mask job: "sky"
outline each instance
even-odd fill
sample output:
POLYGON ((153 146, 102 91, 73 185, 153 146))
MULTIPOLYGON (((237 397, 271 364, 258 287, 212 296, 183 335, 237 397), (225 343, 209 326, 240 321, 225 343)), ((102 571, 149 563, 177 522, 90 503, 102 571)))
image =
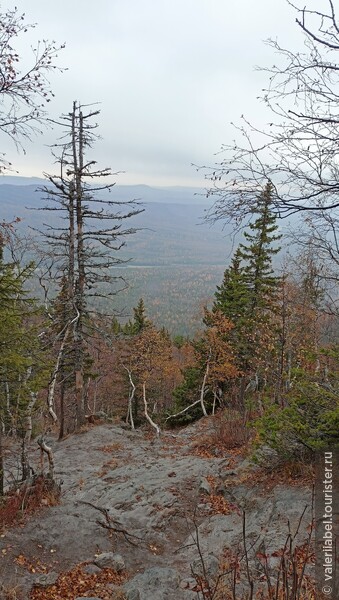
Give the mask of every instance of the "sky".
MULTIPOLYGON (((285 0, 147 0, 17 0, 13 2, 1 2, 2 10, 16 6, 20 12, 25 12, 27 23, 37 23, 36 28, 24 35, 18 43, 19 52, 27 58, 30 44, 39 39, 48 39, 67 44, 57 61, 60 66, 67 67, 67 71, 53 74, 50 81, 56 98, 49 104, 49 116, 54 119, 71 110, 73 99, 85 104, 100 102, 99 131, 101 138, 91 153, 100 166, 122 172, 116 179, 119 184, 143 184, 155 186, 181 185, 198 187, 205 186, 204 172, 191 165, 212 165, 220 159, 218 153, 222 145, 233 141, 235 134, 231 122, 238 123, 242 114, 258 124, 268 120, 262 103, 257 99, 268 77, 255 69, 255 65, 270 66, 277 60, 271 49, 263 41, 271 37, 290 47, 300 43, 301 36, 294 22, 295 15, 285 0)), ((42 176, 42 172, 54 173, 56 169, 47 146, 56 142, 62 131, 55 128, 26 145, 26 154, 18 153, 8 139, 1 137, 1 148, 21 176, 42 176)))

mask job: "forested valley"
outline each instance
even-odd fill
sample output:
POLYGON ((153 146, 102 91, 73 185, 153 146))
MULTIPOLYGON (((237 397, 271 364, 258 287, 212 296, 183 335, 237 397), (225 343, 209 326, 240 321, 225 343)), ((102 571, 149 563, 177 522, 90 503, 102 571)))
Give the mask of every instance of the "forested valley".
MULTIPOLYGON (((308 29, 307 18, 315 13, 303 8, 298 24, 309 42, 309 53, 297 57, 273 44, 290 65, 285 70, 273 67, 265 101, 275 116, 291 120, 270 128, 265 147, 250 142, 254 130, 248 122, 240 130, 249 147, 225 147, 226 159, 208 173, 210 207, 204 219, 212 223, 225 222, 229 228, 217 242, 226 246, 223 254, 207 235, 192 253, 189 265, 161 265, 163 248, 154 248, 167 302, 158 313, 149 298, 147 269, 135 280, 131 302, 129 270, 154 265, 138 265, 138 244, 148 257, 139 234, 147 223, 147 203, 118 195, 110 168, 100 168, 95 159, 98 107, 77 102, 53 124, 61 133, 52 149, 55 169, 36 187, 40 200, 30 231, 22 227, 20 213, 9 218, 7 205, 0 228, 0 597, 5 600, 81 598, 143 600, 173 599, 236 600, 256 598, 290 600, 320 598, 314 578, 315 552, 313 487, 318 456, 339 447, 338 221, 336 63, 321 58, 321 50, 339 50, 338 27, 331 0, 329 13, 320 14, 320 32, 308 29), (297 101, 303 93, 303 110, 284 108, 293 93, 297 101), (199 270, 210 243, 214 250, 201 280, 199 270), (169 302, 170 284, 175 292, 169 302)), ((59 48, 47 43, 26 75, 19 72, 12 44, 21 32, 21 18, 15 10, 2 14, 0 49, 1 93, 13 106, 0 116, 0 130, 22 144, 47 117, 39 103, 52 94, 45 76, 52 72, 59 48)))

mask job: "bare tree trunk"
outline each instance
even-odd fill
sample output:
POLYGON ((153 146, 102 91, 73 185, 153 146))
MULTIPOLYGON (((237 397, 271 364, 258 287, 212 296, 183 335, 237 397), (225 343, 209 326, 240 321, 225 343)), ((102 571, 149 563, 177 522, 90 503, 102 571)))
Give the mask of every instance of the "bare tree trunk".
POLYGON ((199 399, 179 412, 175 414, 171 415, 166 418, 166 421, 172 418, 174 418, 181 415, 185 413, 189 410, 195 406, 196 406, 201 403, 200 397, 199 399))
POLYGON ((84 385, 84 410, 85 414, 89 414, 87 413, 91 412, 89 406, 89 391, 91 379, 90 377, 87 377, 85 382, 84 385))
POLYGON ((60 422, 59 431, 59 435, 58 439, 60 440, 64 438, 65 420, 65 374, 63 369, 63 365, 61 365, 60 370, 60 380, 61 378, 60 387, 60 413, 59 424, 60 422))
POLYGON ((97 398, 98 384, 99 379, 102 379, 97 377, 96 377, 94 381, 93 401, 93 407, 92 412, 95 413, 96 411, 97 398))
POLYGON ((79 429, 85 422, 84 387, 84 336, 83 327, 84 305, 85 271, 84 239, 83 236, 83 210, 82 206, 83 196, 82 184, 83 158, 83 115, 81 111, 79 113, 79 125, 76 124, 76 105, 75 101, 73 106, 72 125, 73 164, 75 181, 76 211, 76 225, 77 229, 76 238, 76 256, 78 271, 78 277, 76 282, 75 299, 78 315, 74 330, 75 340, 75 390, 76 412, 76 429, 79 429), (75 134, 78 129, 78 136, 75 134))
POLYGON ((67 342, 69 331, 70 325, 67 325, 64 334, 62 342, 59 350, 56 362, 52 375, 48 388, 47 403, 48 411, 54 422, 57 422, 58 418, 55 412, 54 403, 55 388, 57 380, 58 375, 60 371, 60 365, 63 359, 64 355, 65 347, 67 342))
POLYGON ((26 443, 30 443, 31 439, 33 426, 32 423, 32 412, 37 400, 37 393, 35 392, 30 392, 31 399, 28 404, 26 411, 25 420, 25 434, 24 438, 26 442, 26 443))
POLYGON ((156 431, 157 436, 159 437, 161 432, 161 431, 158 425, 153 421, 148 412, 148 407, 146 395, 146 384, 144 381, 143 386, 143 393, 144 409, 144 413, 147 420, 156 431))
POLYGON ((43 462, 43 453, 46 453, 48 458, 49 466, 49 477, 54 480, 54 459, 52 449, 46 443, 44 437, 44 435, 42 435, 38 438, 37 442, 41 450, 41 454, 42 464, 43 462))
POLYGON ((30 465, 28 451, 28 447, 31 440, 33 426, 32 421, 32 412, 37 399, 37 393, 30 392, 31 399, 28 404, 24 418, 25 426, 25 432, 24 436, 22 440, 21 453, 22 482, 29 478, 30 474, 30 465))
POLYGON ((6 411, 10 421, 11 425, 11 433, 15 438, 16 434, 16 430, 15 419, 12 412, 11 408, 10 395, 9 385, 7 379, 4 384, 5 386, 6 406, 6 411))
POLYGON ((215 415, 215 411, 217 396, 217 392, 215 389, 213 392, 213 402, 212 413, 213 417, 215 415))
POLYGON ((132 378, 132 374, 130 369, 123 365, 123 368, 127 371, 129 378, 131 388, 130 389, 128 403, 128 409, 126 418, 126 422, 127 424, 130 422, 132 430, 136 429, 135 428, 133 416, 133 401, 135 393, 136 388, 132 378))
POLYGON ((28 444, 25 438, 25 436, 22 440, 21 445, 21 480, 25 482, 28 478, 29 480, 30 472, 30 466, 28 454, 28 444))
POLYGON ((210 359, 209 357, 206 364, 206 367, 205 372, 201 388, 200 398, 200 402, 203 414, 206 418, 208 415, 205 405, 204 400, 207 378, 209 373, 210 359))

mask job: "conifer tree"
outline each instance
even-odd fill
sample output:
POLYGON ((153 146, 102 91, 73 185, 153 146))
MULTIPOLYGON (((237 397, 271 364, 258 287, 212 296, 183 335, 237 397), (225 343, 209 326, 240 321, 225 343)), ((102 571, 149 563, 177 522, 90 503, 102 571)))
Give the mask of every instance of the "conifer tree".
MULTIPOLYGON (((269 182, 258 198, 256 206, 253 210, 253 215, 257 217, 249 226, 249 231, 244 232, 245 243, 240 244, 234 255, 231 265, 225 272, 223 281, 216 291, 213 312, 220 310, 233 324, 229 339, 237 359, 237 366, 244 375, 252 376, 267 359, 267 352, 272 350, 272 336, 274 332, 271 326, 274 313, 276 309, 280 284, 280 278, 274 275, 272 259, 281 249, 274 244, 282 238, 277 232, 276 216, 271 212, 272 196, 272 187, 269 182)), ((244 393, 246 380, 243 376, 241 397, 244 393)))
POLYGON ((258 215, 254 222, 249 225, 249 231, 244 231, 244 236, 247 243, 239 245, 239 256, 245 262, 244 273, 249 294, 250 299, 248 308, 250 314, 253 318, 255 310, 262 313, 267 310, 271 311, 277 295, 277 291, 279 287, 280 279, 274 275, 274 271, 272 265, 272 259, 280 250, 280 246, 274 246, 275 242, 279 241, 282 236, 276 233, 278 227, 276 223, 276 216, 271 212, 272 200, 272 183, 268 183, 258 198, 257 204, 253 211, 253 215, 258 215))
POLYGON ((248 287, 246 284, 244 270, 241 264, 242 257, 240 248, 238 248, 233 257, 230 266, 225 270, 223 280, 220 286, 217 286, 217 290, 215 293, 215 300, 213 306, 213 312, 220 311, 229 319, 235 324, 245 315, 248 307, 249 296, 248 287))
POLYGON ((143 298, 140 298, 136 307, 133 308, 133 317, 134 317, 132 322, 127 323, 126 329, 126 333, 132 334, 132 335, 141 333, 150 323, 146 316, 146 311, 144 302, 143 298))
POLYGON ((31 435, 32 427, 32 412, 37 400, 37 392, 46 382, 44 378, 44 364, 42 359, 40 343, 36 328, 30 322, 30 314, 34 308, 34 302, 28 299, 24 287, 27 280, 30 276, 33 268, 31 264, 21 268, 13 262, 6 263, 1 256, 0 261, 0 497, 3 493, 4 487, 4 461, 1 438, 4 434, 19 435, 22 441, 22 478, 25 479, 29 473, 29 465, 26 447, 31 435))
POLYGON ((138 333, 143 329, 145 328, 147 321, 147 319, 145 315, 145 307, 143 299, 141 297, 137 305, 133 310, 134 314, 134 322, 136 331, 134 332, 138 333))
MULTIPOLYGON (((212 309, 213 314, 220 311, 233 324, 233 328, 228 333, 228 338, 235 352, 237 363, 240 369, 244 369, 244 357, 247 353, 248 339, 248 312, 250 300, 250 296, 244 269, 242 262, 240 249, 238 248, 235 253, 230 265, 225 271, 222 283, 218 286, 215 295, 215 300, 212 309)), ((209 323, 205 320, 205 324, 209 327, 209 323)))

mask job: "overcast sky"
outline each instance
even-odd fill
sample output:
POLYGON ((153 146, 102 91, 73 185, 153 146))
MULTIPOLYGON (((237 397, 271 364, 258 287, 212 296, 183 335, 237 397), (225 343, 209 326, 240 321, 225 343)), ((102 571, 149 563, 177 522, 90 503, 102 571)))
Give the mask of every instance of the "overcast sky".
MULTIPOLYGON (((255 70, 255 65, 269 66, 277 59, 262 41, 273 36, 290 48, 298 42, 300 35, 294 22, 295 16, 285 0, 22 0, 2 2, 2 10, 16 6, 25 13, 27 22, 37 22, 37 29, 25 36, 26 48, 30 39, 45 38, 66 44, 66 48, 60 55, 59 64, 68 67, 68 72, 52 75, 52 86, 56 96, 50 107, 50 117, 55 118, 71 109, 73 99, 83 103, 100 102, 99 132, 103 139, 97 145, 93 154, 103 167, 110 166, 115 171, 126 171, 117 179, 120 184, 140 183, 152 185, 202 185, 204 176, 190 165, 212 164, 221 145, 232 141, 234 134, 230 122, 238 122, 242 112, 252 120, 265 121, 264 108, 257 99, 267 77, 255 70)), ((53 130, 26 147, 27 155, 19 155, 7 140, 1 138, 2 148, 22 176, 41 176, 43 171, 53 172, 52 160, 45 145, 58 139, 59 131, 53 130)))

